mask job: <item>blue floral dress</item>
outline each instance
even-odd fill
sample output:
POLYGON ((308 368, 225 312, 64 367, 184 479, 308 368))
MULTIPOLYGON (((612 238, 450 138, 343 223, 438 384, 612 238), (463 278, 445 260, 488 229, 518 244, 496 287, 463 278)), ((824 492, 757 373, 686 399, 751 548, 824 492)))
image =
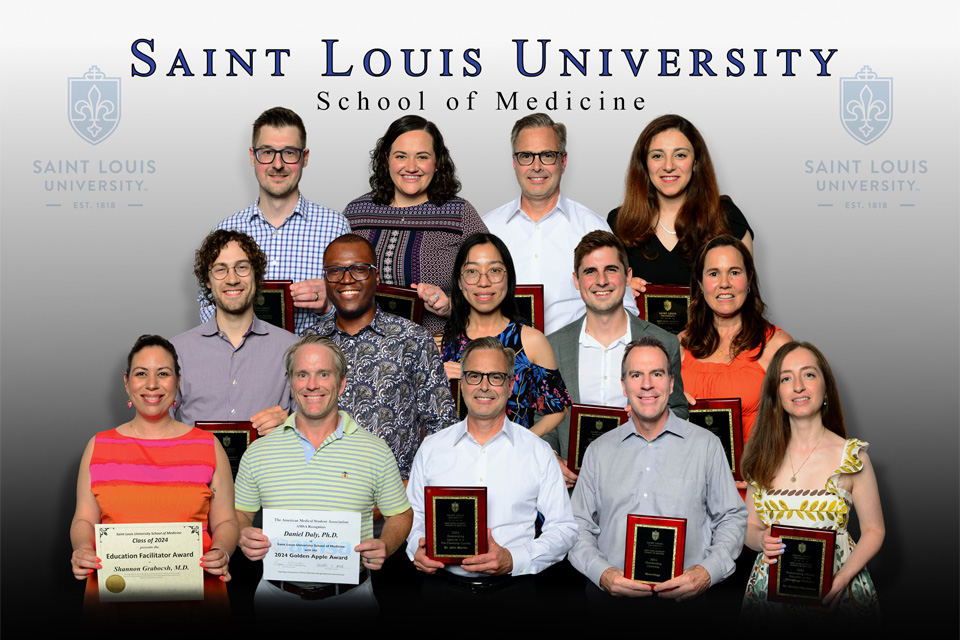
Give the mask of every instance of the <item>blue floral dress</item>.
MULTIPOLYGON (((558 369, 548 369, 532 363, 524 351, 521 339, 522 323, 510 323, 502 333, 496 336, 503 346, 513 349, 516 353, 514 392, 508 400, 507 415, 510 420, 529 429, 534 423, 534 414, 550 414, 559 412, 571 404, 569 394, 558 369)), ((446 345, 442 352, 442 360, 459 362, 461 354, 469 340, 465 335, 459 335, 454 341, 446 345)))

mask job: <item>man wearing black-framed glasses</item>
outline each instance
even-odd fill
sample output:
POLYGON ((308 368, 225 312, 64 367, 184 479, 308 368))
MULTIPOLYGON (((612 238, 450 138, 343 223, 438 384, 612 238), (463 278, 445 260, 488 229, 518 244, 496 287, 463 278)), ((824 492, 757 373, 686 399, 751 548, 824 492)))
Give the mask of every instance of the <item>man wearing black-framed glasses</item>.
MULTIPOLYGON (((258 199, 253 205, 222 221, 216 228, 237 230, 252 236, 268 256, 266 280, 292 280, 291 292, 293 297, 295 330, 299 335, 327 311, 326 288, 321 277, 324 250, 331 241, 350 230, 348 221, 338 212, 306 200, 299 191, 299 184, 310 155, 303 121, 294 111, 280 107, 274 107, 263 112, 254 123, 249 158, 259 185, 258 199)), ((207 321, 214 313, 211 306, 203 304, 201 308, 201 319, 207 321)))
POLYGON ((418 570, 425 574, 420 601, 433 603, 434 615, 455 617, 466 608, 481 603, 509 619, 531 606, 537 600, 538 588, 536 576, 560 561, 576 540, 576 528, 561 472, 548 445, 526 428, 507 419, 506 406, 514 386, 515 353, 491 336, 469 341, 460 358, 463 371, 461 390, 467 410, 466 419, 426 439, 417 454, 406 493, 414 512, 414 522, 407 540, 406 553, 418 570), (477 531, 486 540, 486 552, 472 555, 455 564, 445 564, 427 555, 425 486, 444 487, 486 486, 486 531, 477 531), (537 532, 538 513, 542 515, 542 527, 537 532))
MULTIPOLYGON (((544 284, 544 333, 548 335, 573 321, 584 313, 584 306, 569 274, 573 271, 572 259, 574 247, 586 233, 599 229, 610 231, 607 221, 588 208, 564 196, 560 190, 561 178, 567 166, 566 127, 543 113, 533 113, 515 122, 511 135, 513 165, 522 194, 516 199, 482 217, 490 232, 501 238, 509 249, 515 265, 518 284, 544 284)), ((623 306, 637 316, 638 311, 632 295, 623 297, 623 306)))

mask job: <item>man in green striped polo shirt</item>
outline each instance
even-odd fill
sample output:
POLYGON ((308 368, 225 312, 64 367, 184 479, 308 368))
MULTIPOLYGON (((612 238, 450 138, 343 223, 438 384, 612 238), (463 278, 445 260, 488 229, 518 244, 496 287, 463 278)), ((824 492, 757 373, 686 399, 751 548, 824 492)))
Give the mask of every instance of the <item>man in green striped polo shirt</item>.
POLYGON ((413 516, 400 477, 396 459, 386 442, 360 427, 348 414, 338 410, 337 400, 346 387, 346 362, 343 353, 330 339, 309 334, 290 347, 285 354, 286 372, 297 407, 282 426, 253 443, 242 458, 236 481, 236 509, 241 528, 240 548, 251 561, 263 560, 271 543, 261 530, 252 526, 255 513, 261 508, 361 512, 361 541, 355 548, 361 556, 359 584, 324 584, 262 580, 256 591, 255 606, 258 622, 277 617, 289 622, 291 615, 353 616, 376 614, 377 608, 368 571, 382 568, 384 560, 402 544, 410 529, 413 516), (380 538, 373 538, 373 510, 376 506, 386 519, 380 538))

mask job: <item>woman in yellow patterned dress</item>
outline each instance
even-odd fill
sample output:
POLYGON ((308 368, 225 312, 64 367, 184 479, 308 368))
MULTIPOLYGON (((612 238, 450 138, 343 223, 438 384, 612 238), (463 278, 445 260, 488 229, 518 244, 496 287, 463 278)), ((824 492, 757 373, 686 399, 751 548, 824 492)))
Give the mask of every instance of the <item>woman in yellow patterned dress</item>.
POLYGON ((764 379, 757 422, 744 453, 742 470, 749 483, 747 501, 749 512, 746 545, 759 552, 747 585, 741 616, 745 624, 754 625, 785 617, 815 618, 836 615, 836 619, 877 623, 879 610, 876 591, 865 565, 881 548, 885 530, 875 473, 866 452, 868 443, 847 437, 840 400, 833 374, 822 353, 811 344, 792 341, 782 346, 772 359, 764 379), (836 536, 833 584, 820 606, 785 605, 767 600, 768 570, 784 549, 780 538, 771 537, 771 524, 835 529, 836 536), (850 509, 855 503, 861 532, 859 543, 854 543, 847 531, 850 509))

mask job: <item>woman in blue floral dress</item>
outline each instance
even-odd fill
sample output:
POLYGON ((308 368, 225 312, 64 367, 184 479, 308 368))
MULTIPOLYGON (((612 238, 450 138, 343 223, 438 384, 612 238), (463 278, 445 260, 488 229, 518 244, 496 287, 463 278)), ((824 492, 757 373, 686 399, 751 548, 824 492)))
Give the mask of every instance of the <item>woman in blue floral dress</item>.
POLYGON ((516 273, 509 251, 500 239, 490 233, 476 233, 464 240, 455 259, 452 276, 451 312, 445 330, 442 345, 442 358, 450 378, 460 378, 459 358, 464 347, 472 339, 489 336, 496 336, 503 345, 516 351, 515 382, 513 393, 508 402, 507 413, 509 419, 530 429, 539 436, 554 429, 563 419, 571 402, 565 385, 558 370, 552 349, 542 333, 527 323, 528 319, 521 317, 515 301, 516 273), (542 418, 534 424, 535 414, 543 414, 542 418))

